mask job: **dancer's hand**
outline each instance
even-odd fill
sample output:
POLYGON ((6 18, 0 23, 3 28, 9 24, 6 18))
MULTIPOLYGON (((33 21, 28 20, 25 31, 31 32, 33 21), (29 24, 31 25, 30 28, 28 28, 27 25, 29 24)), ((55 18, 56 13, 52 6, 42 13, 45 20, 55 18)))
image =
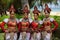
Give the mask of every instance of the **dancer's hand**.
POLYGON ((54 28, 52 28, 52 33, 54 30, 54 28))
POLYGON ((5 30, 5 33, 8 33, 8 30, 5 30))

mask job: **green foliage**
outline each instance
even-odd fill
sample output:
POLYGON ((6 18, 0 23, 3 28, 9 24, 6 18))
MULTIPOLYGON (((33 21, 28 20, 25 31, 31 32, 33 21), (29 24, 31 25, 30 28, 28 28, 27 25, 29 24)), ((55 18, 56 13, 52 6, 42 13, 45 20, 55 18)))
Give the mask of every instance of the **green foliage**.
POLYGON ((16 18, 20 19, 21 18, 24 16, 21 14, 16 14, 16 18))
POLYGON ((30 8, 32 8, 36 2, 35 0, 28 0, 30 8))
POLYGON ((39 20, 43 20, 43 19, 45 16, 44 15, 40 15, 39 18, 39 20))
MULTIPOLYGON (((50 16, 53 17, 58 23, 59 25, 60 23, 60 16, 50 16)), ((57 27, 60 28, 60 25, 57 27)))
POLYGON ((9 18, 10 17, 5 15, 1 17, 0 15, 0 22, 4 20, 5 18, 9 18))
POLYGON ((45 3, 49 3, 53 1, 54 0, 46 0, 48 1, 44 0, 41 0, 41 2, 45 3))
POLYGON ((1 0, 1 2, 3 6, 4 9, 8 9, 10 5, 13 1, 14 0, 1 0))
POLYGON ((22 8, 21 0, 14 0, 13 3, 16 9, 21 8, 22 8))
POLYGON ((0 33, 0 40, 4 40, 4 33, 0 33))

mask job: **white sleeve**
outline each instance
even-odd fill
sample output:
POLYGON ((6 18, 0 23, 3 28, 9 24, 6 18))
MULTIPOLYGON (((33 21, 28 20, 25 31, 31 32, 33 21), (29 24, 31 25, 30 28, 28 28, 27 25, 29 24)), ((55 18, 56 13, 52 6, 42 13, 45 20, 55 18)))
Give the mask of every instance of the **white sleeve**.
POLYGON ((16 19, 16 22, 19 23, 19 21, 20 20, 16 19))
POLYGON ((42 20, 45 21, 45 18, 42 20))
POLYGON ((6 23, 8 22, 8 19, 6 19, 2 20, 6 23))
POLYGON ((18 21, 20 22, 24 19, 22 18, 18 21))
POLYGON ((50 18, 50 21, 53 22, 54 20, 54 18, 50 18))
POLYGON ((29 22, 32 23, 32 19, 30 18, 29 17, 29 22))
POLYGON ((43 24, 43 21, 39 21, 39 24, 43 24))

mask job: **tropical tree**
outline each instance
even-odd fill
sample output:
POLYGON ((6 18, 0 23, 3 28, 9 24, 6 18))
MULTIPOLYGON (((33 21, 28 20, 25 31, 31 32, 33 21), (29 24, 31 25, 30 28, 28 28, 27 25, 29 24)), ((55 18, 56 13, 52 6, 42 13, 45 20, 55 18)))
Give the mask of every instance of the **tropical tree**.
POLYGON ((32 8, 35 4, 37 2, 39 6, 44 7, 42 6, 46 3, 52 3, 50 4, 54 3, 56 5, 57 3, 58 5, 57 0, 1 0, 0 3, 2 3, 4 6, 4 8, 8 8, 10 5, 11 4, 13 3, 16 8, 20 8, 18 7, 23 8, 23 7, 26 3, 29 7, 30 8, 32 8))
POLYGON ((14 1, 12 0, 2 0, 1 2, 3 6, 5 9, 9 8, 9 5, 14 1))
POLYGON ((43 9, 43 5, 46 4, 51 3, 49 4, 55 3, 53 4, 58 5, 57 1, 59 0, 36 0, 38 3, 38 5, 42 7, 42 11, 43 9), (40 1, 41 2, 39 2, 39 1, 40 1))
POLYGON ((32 8, 34 5, 36 1, 34 0, 14 0, 13 3, 16 8, 23 8, 25 6, 23 5, 28 5, 29 8, 32 8))

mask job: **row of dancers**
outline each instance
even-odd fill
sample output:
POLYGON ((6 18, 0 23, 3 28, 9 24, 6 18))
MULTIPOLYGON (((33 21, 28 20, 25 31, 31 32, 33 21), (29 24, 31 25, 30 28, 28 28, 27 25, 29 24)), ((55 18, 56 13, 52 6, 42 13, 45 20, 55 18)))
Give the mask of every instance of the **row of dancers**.
POLYGON ((23 14, 23 18, 20 18, 19 21, 16 17, 15 19, 15 15, 14 11, 11 11, 10 13, 10 17, 3 20, 1 24, 0 22, 0 26, 1 28, 4 32, 5 33, 4 38, 6 40, 42 40, 40 39, 45 40, 51 40, 52 34, 52 32, 56 30, 58 28, 58 24, 54 18, 50 18, 50 13, 51 9, 47 7, 49 6, 46 4, 45 6, 46 8, 44 10, 45 16, 44 14, 45 18, 42 19, 44 20, 38 20, 38 18, 40 15, 39 16, 40 12, 35 5, 33 13, 34 20, 32 20, 32 19, 28 17, 29 13, 28 7, 26 6, 24 7, 23 12, 24 16, 23 14), (7 29, 4 28, 5 24, 8 26, 7 29), (54 24, 54 28, 52 28, 52 24, 54 24))

